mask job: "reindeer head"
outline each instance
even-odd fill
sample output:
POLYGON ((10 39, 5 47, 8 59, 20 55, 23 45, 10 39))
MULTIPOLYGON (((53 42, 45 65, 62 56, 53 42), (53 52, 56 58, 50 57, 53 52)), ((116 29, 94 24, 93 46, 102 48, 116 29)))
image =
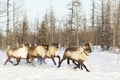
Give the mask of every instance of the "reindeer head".
POLYGON ((91 48, 89 44, 90 43, 86 43, 84 46, 84 51, 86 54, 87 55, 92 52, 91 48))

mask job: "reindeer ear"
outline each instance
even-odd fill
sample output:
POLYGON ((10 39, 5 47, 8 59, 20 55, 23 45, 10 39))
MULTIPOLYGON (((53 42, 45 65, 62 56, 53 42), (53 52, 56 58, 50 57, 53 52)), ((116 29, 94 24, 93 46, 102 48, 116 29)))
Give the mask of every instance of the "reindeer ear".
POLYGON ((7 50, 10 49, 10 46, 7 46, 7 50))
POLYGON ((22 47, 24 47, 24 44, 22 44, 22 47))
POLYGON ((38 44, 34 44, 35 48, 37 45, 38 44))
POLYGON ((84 46, 88 47, 89 45, 89 43, 85 43, 84 46))
POLYGON ((59 49, 61 46, 61 44, 58 44, 59 49))

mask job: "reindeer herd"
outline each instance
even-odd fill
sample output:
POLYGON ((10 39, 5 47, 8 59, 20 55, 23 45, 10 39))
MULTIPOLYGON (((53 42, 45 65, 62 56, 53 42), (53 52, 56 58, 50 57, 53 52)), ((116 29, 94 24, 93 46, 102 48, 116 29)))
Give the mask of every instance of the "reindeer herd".
POLYGON ((58 53, 60 47, 59 44, 45 45, 46 44, 38 46, 32 45, 34 46, 27 44, 22 44, 22 47, 20 48, 10 48, 10 46, 8 46, 6 54, 7 54, 7 58, 4 64, 5 66, 7 62, 9 62, 13 64, 14 65, 18 65, 20 63, 21 59, 25 59, 27 62, 27 63, 32 65, 35 66, 34 63, 34 59, 37 58, 38 60, 39 62, 40 60, 40 64, 45 63, 46 63, 45 59, 48 58, 52 59, 52 60, 55 66, 56 64, 55 57, 58 58, 58 69, 61 66, 63 61, 67 59, 67 63, 69 64, 70 63, 69 61, 71 60, 75 66, 74 68, 78 68, 83 69, 83 66, 89 73, 89 71, 85 65, 84 63, 86 60, 86 59, 92 51, 91 48, 90 44, 88 43, 85 44, 81 47, 69 47, 65 48, 65 49, 62 59, 60 59, 60 55, 58 53), (12 58, 16 59, 17 63, 15 63, 10 59, 14 59, 12 58))

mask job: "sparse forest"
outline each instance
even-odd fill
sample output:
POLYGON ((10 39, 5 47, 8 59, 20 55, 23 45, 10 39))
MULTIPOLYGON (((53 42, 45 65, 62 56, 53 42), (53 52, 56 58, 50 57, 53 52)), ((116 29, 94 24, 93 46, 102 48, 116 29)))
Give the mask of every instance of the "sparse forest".
POLYGON ((23 7, 24 3, 24 0, 0 0, 0 48, 3 49, 4 49, 9 45, 16 47, 18 47, 23 43, 39 44, 37 45, 44 44, 59 43, 63 46, 78 46, 83 45, 83 43, 89 42, 94 44, 95 45, 102 45, 100 46, 104 49, 108 49, 111 47, 120 47, 120 0, 100 0, 96 2, 96 0, 91 0, 90 7, 89 7, 91 11, 88 13, 90 14, 89 17, 87 16, 83 10, 81 0, 70 0, 72 1, 68 3, 70 4, 66 4, 67 7, 69 12, 66 19, 65 18, 60 20, 58 20, 56 15, 55 15, 53 7, 50 6, 50 10, 44 14, 42 21, 36 18, 33 22, 29 21, 26 13, 26 9, 23 7))

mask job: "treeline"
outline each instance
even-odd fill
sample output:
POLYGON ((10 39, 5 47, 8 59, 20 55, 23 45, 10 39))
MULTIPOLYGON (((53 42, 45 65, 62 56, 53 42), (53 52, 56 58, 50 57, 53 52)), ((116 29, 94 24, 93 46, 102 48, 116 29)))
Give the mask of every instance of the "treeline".
POLYGON ((21 0, 6 0, 6 2, 3 1, 5 0, 1 0, 0 3, 0 30, 0 46, 1 48, 5 48, 7 45, 11 45, 17 47, 18 47, 23 43, 39 44, 43 44, 60 43, 61 45, 74 46, 78 46, 84 44, 82 43, 90 42, 96 45, 102 45, 100 46, 104 49, 109 49, 109 47, 120 47, 120 21, 120 0, 91 0, 91 4, 89 4, 90 13, 89 11, 87 15, 87 16, 86 16, 82 6, 84 4, 78 0, 71 0, 71 2, 69 2, 69 6, 67 3, 66 6, 68 5, 68 10, 69 12, 64 19, 58 21, 54 12, 54 9, 51 7, 49 11, 44 15, 42 20, 37 19, 32 22, 29 22, 28 19, 26 12, 26 11, 23 6, 23 1, 21 0), (4 30, 3 28, 4 24, 6 28, 4 30))

